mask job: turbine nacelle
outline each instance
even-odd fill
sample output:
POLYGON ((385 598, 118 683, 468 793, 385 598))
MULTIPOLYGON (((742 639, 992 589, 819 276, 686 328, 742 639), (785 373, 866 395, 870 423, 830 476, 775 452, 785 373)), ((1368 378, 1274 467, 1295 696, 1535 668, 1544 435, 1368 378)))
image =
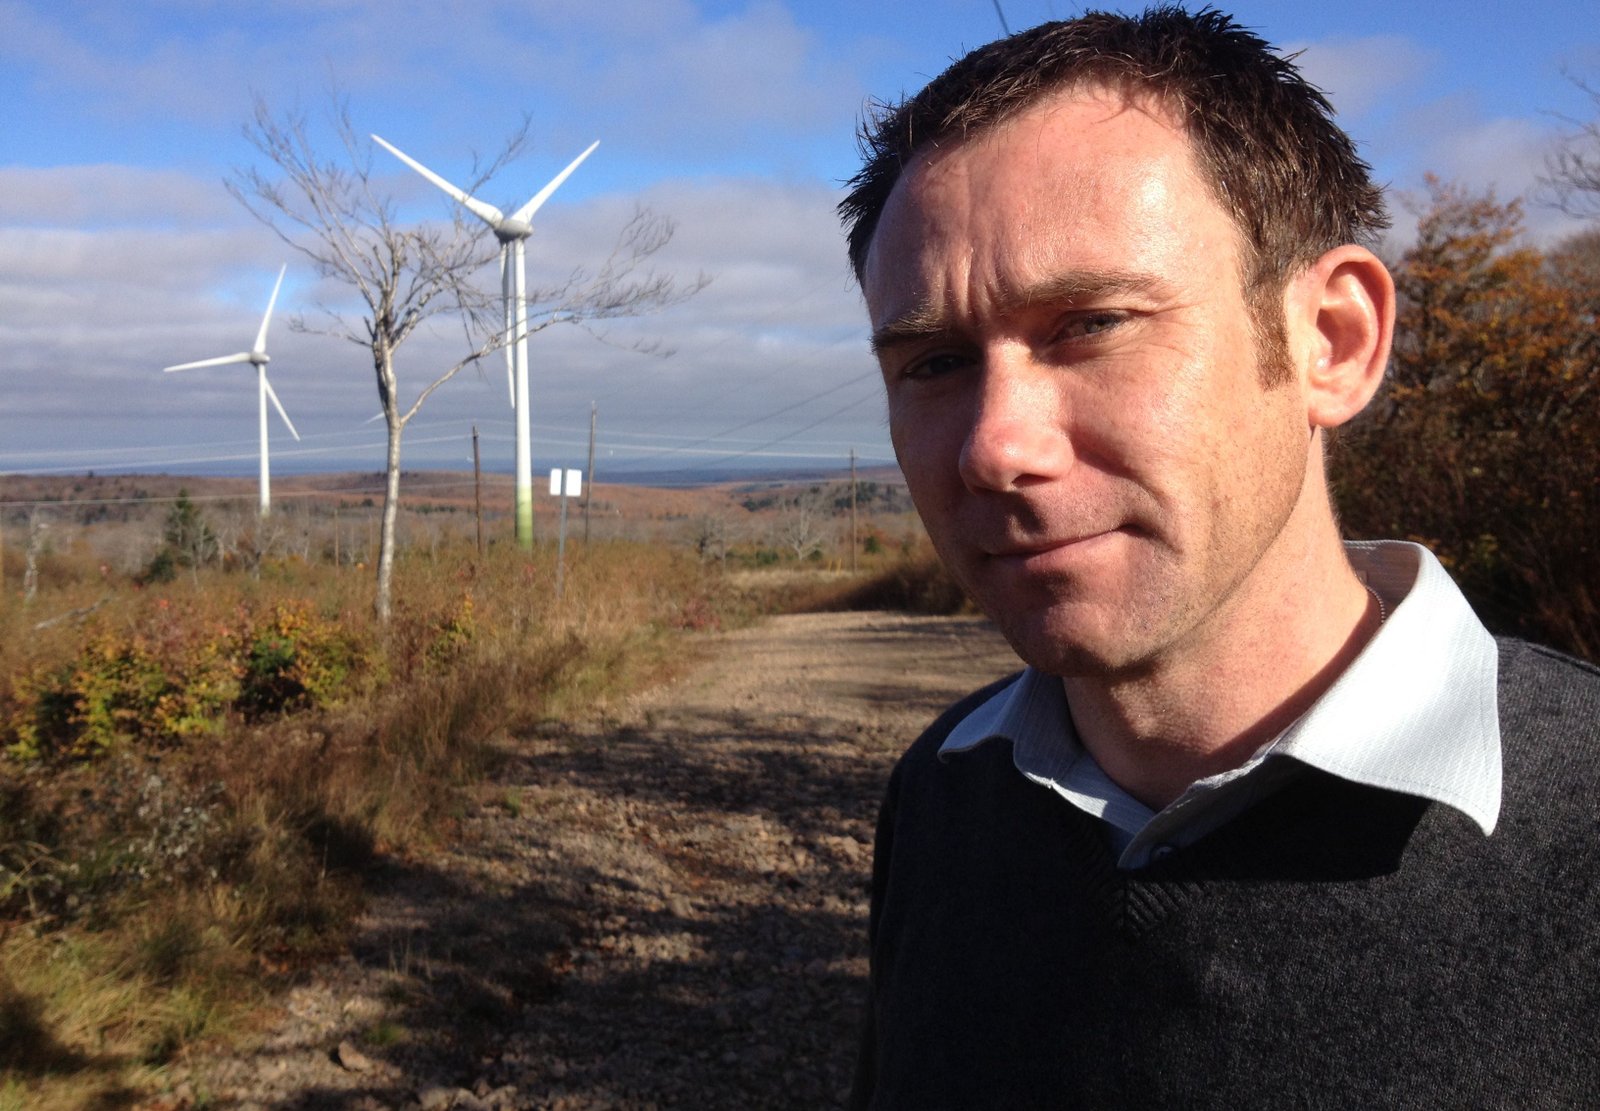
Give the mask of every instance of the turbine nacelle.
POLYGON ((470 211, 486 224, 503 244, 526 238, 532 234, 531 218, 555 191, 599 145, 598 140, 590 145, 526 203, 509 216, 500 209, 469 194, 420 163, 376 134, 370 138, 470 211))
POLYGON ((164 372, 170 372, 233 364, 248 364, 261 368, 270 362, 270 357, 265 351, 253 350, 215 358, 174 365, 163 368, 164 372))

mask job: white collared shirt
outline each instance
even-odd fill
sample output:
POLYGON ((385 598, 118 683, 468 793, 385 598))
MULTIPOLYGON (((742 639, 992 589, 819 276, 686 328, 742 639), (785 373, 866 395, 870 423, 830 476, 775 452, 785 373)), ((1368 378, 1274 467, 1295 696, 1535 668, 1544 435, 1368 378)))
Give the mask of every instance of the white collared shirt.
POLYGON ((1155 813, 1109 779, 1077 739, 1061 681, 1030 668, 957 724, 939 749, 942 760, 996 738, 1010 739, 1017 770, 1109 825, 1121 868, 1138 868, 1211 832, 1292 777, 1296 761, 1358 783, 1436 800, 1464 812, 1489 835, 1498 819, 1501 789, 1501 761, 1497 704, 1498 647, 1434 556, 1419 545, 1395 541, 1347 542, 1346 551, 1358 575, 1382 599, 1388 617, 1348 668, 1299 719, 1262 747, 1243 766, 1197 781, 1165 809, 1155 813))

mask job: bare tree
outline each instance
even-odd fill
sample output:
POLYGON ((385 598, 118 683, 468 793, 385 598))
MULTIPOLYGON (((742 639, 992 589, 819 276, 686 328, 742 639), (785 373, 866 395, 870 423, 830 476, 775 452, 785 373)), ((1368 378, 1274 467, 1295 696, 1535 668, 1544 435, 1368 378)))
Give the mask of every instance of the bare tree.
MULTIPOLYGON (((352 125, 347 102, 336 93, 329 97, 334 153, 324 158, 303 112, 275 115, 260 97, 244 134, 266 160, 267 169, 239 169, 226 186, 242 205, 312 263, 319 274, 353 288, 362 306, 358 320, 324 306, 315 322, 301 316, 291 323, 297 330, 344 339, 368 351, 387 428, 386 481, 377 563, 376 611, 381 621, 389 620, 403 430, 429 396, 463 369, 516 338, 504 335, 502 318, 492 298, 475 279, 496 254, 495 240, 464 224, 457 209, 449 223, 406 225, 397 222, 392 200, 373 179, 371 147, 352 125), (408 404, 402 398, 395 366, 396 351, 424 322, 441 313, 458 316, 465 332, 462 357, 439 370, 408 404)), ((663 308, 697 292, 706 279, 685 283, 647 269, 651 257, 671 240, 672 221, 642 210, 621 231, 613 255, 595 271, 576 270, 560 286, 530 294, 529 334, 556 323, 579 323, 641 314, 663 308)), ((466 188, 475 195, 490 177, 525 149, 530 125, 527 119, 466 188)))
POLYGON ((802 561, 821 551, 826 541, 831 513, 832 495, 823 487, 814 486, 785 501, 778 527, 778 534, 782 543, 792 551, 797 561, 802 561))
POLYGON ((690 537, 693 546, 702 563, 715 561, 725 566, 728 554, 733 541, 733 527, 726 512, 720 511, 702 515, 694 519, 690 527, 690 537))
POLYGON ((211 520, 220 560, 226 565, 240 564, 253 566, 254 560, 252 554, 255 530, 261 519, 253 507, 247 510, 239 503, 223 505, 211 514, 211 520))
POLYGON ((1590 100, 1595 112, 1588 120, 1566 119, 1572 128, 1548 158, 1539 193, 1541 199, 1570 216, 1588 220, 1600 220, 1600 89, 1577 77, 1571 77, 1573 82, 1590 100))

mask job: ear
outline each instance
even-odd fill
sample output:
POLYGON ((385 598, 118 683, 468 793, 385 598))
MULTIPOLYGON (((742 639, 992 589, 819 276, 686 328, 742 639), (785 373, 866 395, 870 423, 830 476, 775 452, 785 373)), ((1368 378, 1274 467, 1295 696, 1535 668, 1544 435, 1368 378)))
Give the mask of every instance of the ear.
POLYGON ((1348 422, 1368 404, 1381 383, 1388 360, 1396 310, 1394 283, 1386 267, 1371 251, 1356 245, 1343 245, 1326 253, 1289 285, 1285 298, 1290 350, 1299 361, 1307 402, 1309 424, 1314 428, 1333 428, 1348 422))

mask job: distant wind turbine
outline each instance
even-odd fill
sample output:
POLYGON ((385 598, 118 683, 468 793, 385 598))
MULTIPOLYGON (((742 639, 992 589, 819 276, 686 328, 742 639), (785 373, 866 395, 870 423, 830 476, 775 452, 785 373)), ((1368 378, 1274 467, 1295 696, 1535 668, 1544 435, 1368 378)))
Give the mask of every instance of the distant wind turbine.
POLYGON ((286 264, 280 272, 253 346, 249 351, 166 367, 165 373, 227 364, 248 363, 255 366, 258 379, 260 451, 259 516, 266 517, 270 512, 270 487, 267 404, 269 398, 291 433, 298 442, 300 437, 266 376, 266 364, 270 361, 265 349, 266 337, 275 304, 286 270, 286 264))
POLYGON ((508 377, 517 424, 516 449, 516 536, 522 547, 531 547, 533 536, 533 490, 528 375, 525 240, 532 235, 531 217, 600 143, 593 143, 510 217, 494 206, 473 197, 425 167, 374 133, 372 139, 481 219, 491 229, 501 245, 500 262, 508 377))

